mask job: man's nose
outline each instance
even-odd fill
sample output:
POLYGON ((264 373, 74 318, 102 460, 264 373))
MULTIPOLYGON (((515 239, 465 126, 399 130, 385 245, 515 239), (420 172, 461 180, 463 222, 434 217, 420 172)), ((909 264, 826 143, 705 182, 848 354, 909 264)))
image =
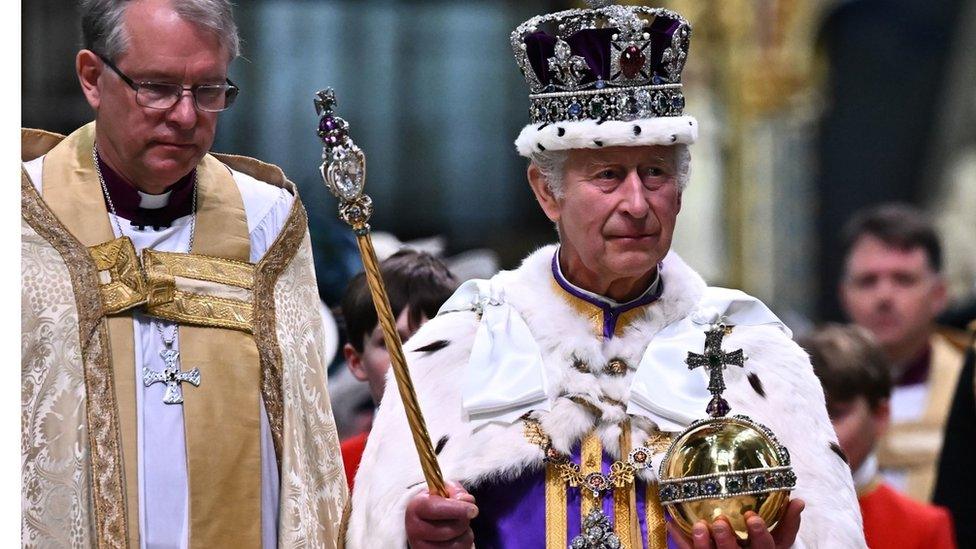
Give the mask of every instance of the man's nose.
POLYGON ((644 190, 643 182, 637 170, 630 170, 619 188, 623 194, 621 202, 621 210, 633 217, 638 218, 644 218, 648 213, 649 207, 644 190))
POLYGON ((198 115, 192 92, 189 90, 184 90, 177 102, 167 113, 167 119, 182 129, 189 129, 195 126, 198 115))
POLYGON ((878 280, 873 292, 875 298, 879 305, 889 305, 893 298, 899 290, 890 278, 883 277, 878 280))

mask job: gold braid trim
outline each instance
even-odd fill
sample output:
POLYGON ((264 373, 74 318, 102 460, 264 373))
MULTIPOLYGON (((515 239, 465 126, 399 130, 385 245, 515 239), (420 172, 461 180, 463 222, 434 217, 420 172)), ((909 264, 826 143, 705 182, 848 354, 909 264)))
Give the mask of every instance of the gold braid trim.
MULTIPOLYGON (((625 486, 614 486, 613 492, 614 516, 614 529, 621 543, 621 549, 641 549, 641 545, 638 525, 635 536, 636 516, 636 495, 633 482, 625 486)), ((630 420, 621 423, 621 433, 619 439, 619 445, 621 460, 631 452, 630 420)))
POLYGON ((547 463, 545 473, 545 505, 546 527, 546 549, 565 549, 568 545, 568 519, 566 486, 560 473, 552 463, 547 463))
MULTIPOLYGON (((581 454, 580 473, 584 478, 591 473, 602 473, 602 445, 599 437, 595 431, 591 431, 584 437, 581 447, 581 454)), ((581 517, 585 518, 589 513, 595 509, 602 509, 602 498, 598 495, 594 495, 591 490, 583 489, 581 492, 581 517)))
POLYGON ((108 333, 101 301, 98 273, 87 249, 69 232, 44 203, 26 174, 22 170, 22 216, 35 232, 50 243, 61 255, 69 271, 79 319, 79 332, 84 368, 86 391, 86 413, 92 468, 92 503, 95 519, 94 529, 98 548, 127 547, 128 529, 124 476, 121 445, 108 333))
POLYGON ((296 196, 288 219, 275 241, 255 267, 253 292, 254 308, 252 327, 254 339, 258 349, 261 367, 261 390, 268 418, 279 469, 280 470, 283 451, 284 412, 282 386, 282 356, 277 336, 274 293, 277 280, 295 256, 306 234, 308 226, 307 214, 298 196, 296 196))
POLYGON ((659 487, 657 482, 647 484, 645 495, 645 518, 647 530, 647 545, 648 549, 667 549, 667 540, 666 523, 664 517, 664 511, 659 499, 659 487))

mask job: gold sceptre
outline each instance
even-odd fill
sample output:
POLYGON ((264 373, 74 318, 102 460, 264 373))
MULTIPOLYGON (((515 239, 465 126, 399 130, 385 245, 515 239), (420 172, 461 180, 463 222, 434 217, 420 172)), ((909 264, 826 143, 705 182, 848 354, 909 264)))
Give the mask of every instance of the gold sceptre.
POLYGON ((320 170, 327 187, 339 202, 339 217, 351 226, 356 236, 367 280, 391 362, 399 392, 429 491, 443 497, 448 496, 442 475, 408 370, 400 339, 370 235, 369 219, 372 213, 372 200, 363 193, 365 182, 365 155, 348 135, 348 123, 335 114, 336 100, 334 91, 329 87, 316 93, 315 109, 320 118, 318 134, 323 143, 323 161, 320 170))

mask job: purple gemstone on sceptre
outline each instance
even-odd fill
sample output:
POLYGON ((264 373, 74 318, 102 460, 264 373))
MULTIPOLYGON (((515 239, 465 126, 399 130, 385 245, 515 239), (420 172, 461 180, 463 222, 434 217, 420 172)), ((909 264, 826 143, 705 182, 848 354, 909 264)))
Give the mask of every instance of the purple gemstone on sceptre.
POLYGON ((327 133, 336 129, 338 126, 336 119, 331 116, 325 116, 320 120, 319 129, 320 133, 327 133))
POLYGON ((338 145, 340 141, 340 136, 333 134, 329 134, 322 138, 322 141, 328 146, 334 146, 338 145))

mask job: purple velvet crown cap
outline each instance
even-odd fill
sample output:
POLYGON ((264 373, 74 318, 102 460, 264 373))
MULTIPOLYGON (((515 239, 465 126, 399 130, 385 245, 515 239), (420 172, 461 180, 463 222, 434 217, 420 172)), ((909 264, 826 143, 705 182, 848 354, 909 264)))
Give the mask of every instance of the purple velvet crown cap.
MULTIPOLYGON (((634 46, 617 49, 612 45, 613 36, 619 34, 619 28, 584 28, 563 39, 569 44, 571 53, 584 59, 587 66, 580 84, 595 84, 599 79, 608 84, 616 75, 611 72, 613 57, 617 56, 622 65, 621 72, 627 71, 628 61, 633 58, 637 69, 630 80, 640 79, 648 84, 660 84, 680 80, 680 73, 672 75, 663 62, 664 52, 671 44, 683 21, 660 15, 642 28, 649 36, 649 47, 641 50, 634 46), (650 58, 650 71, 643 70, 643 58, 648 54, 650 58), (635 50, 640 57, 626 57, 635 50)), ((549 66, 548 60, 554 57, 558 36, 539 30, 524 37, 525 51, 528 63, 544 90, 549 87, 553 92, 559 83, 549 66)))

